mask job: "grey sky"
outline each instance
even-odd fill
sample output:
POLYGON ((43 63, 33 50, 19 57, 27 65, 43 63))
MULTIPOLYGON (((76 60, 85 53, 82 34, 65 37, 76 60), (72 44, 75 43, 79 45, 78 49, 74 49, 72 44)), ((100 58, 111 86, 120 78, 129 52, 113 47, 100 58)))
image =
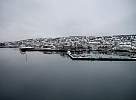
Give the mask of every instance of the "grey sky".
POLYGON ((59 36, 80 35, 108 35, 113 34, 111 35, 122 33, 127 34, 125 33, 135 34, 136 32, 136 20, 135 22, 136 14, 136 0, 0 0, 0 41, 15 40, 30 38, 43 37, 55 37, 59 36))

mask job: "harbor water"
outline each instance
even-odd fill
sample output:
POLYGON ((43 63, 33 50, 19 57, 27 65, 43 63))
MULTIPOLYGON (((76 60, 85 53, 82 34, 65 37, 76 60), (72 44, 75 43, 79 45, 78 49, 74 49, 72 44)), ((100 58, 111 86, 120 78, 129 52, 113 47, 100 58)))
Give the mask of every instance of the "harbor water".
POLYGON ((66 55, 64 53, 52 54, 45 52, 40 52, 36 51, 23 53, 18 50, 20 49, 8 48, 0 48, 0 100, 136 100, 136 61, 76 61, 71 59, 66 55))

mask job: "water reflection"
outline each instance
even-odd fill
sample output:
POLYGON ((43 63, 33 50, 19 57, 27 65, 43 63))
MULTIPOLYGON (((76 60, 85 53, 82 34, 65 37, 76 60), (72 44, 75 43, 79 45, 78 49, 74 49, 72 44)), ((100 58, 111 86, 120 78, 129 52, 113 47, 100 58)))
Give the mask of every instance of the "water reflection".
POLYGON ((17 50, 11 49, 0 49, 0 100, 56 100, 108 100, 106 99, 113 100, 136 100, 136 94, 135 96, 136 90, 136 63, 130 61, 122 62, 111 62, 107 61, 107 62, 96 61, 92 62, 88 61, 75 61, 68 59, 66 53, 58 52, 25 52, 21 53, 17 50), (27 64, 23 62, 26 60, 27 64))

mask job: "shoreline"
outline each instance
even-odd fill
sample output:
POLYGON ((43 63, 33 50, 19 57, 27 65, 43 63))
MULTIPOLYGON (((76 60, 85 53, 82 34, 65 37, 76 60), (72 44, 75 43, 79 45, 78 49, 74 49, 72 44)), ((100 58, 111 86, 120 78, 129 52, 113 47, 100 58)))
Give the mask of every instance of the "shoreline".
POLYGON ((82 51, 69 51, 69 54, 67 50, 58 50, 54 49, 40 48, 19 48, 19 50, 23 51, 21 52, 32 51, 44 51, 57 52, 67 52, 67 55, 73 60, 84 60, 97 61, 136 61, 136 58, 130 58, 132 57, 128 58, 117 58, 107 57, 109 58, 105 57, 107 58, 103 57, 90 57, 92 58, 88 57, 84 57, 78 56, 80 57, 75 57, 70 53, 73 52, 84 52, 82 51))

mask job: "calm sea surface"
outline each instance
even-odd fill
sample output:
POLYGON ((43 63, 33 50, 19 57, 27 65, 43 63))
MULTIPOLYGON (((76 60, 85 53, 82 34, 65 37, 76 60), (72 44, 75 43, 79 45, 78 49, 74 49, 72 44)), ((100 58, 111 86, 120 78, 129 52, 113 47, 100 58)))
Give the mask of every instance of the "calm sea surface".
POLYGON ((64 54, 48 54, 41 52, 26 52, 26 54, 21 54, 18 49, 9 49, 1 48, 0 51, 0 100, 136 100, 136 62, 132 62, 128 61, 124 62, 112 61, 114 62, 108 61, 74 61, 72 60, 64 54))

